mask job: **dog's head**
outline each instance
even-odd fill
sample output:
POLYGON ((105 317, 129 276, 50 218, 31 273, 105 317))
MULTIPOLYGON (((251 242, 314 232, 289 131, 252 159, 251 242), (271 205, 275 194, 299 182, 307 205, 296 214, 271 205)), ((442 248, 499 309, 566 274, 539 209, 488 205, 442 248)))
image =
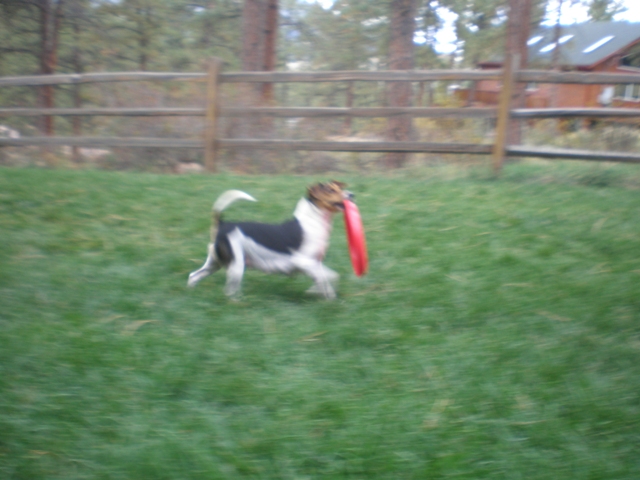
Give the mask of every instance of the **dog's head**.
POLYGON ((327 183, 318 183, 307 188, 308 199, 319 208, 334 213, 344 210, 344 200, 352 198, 353 195, 349 191, 345 190, 346 184, 338 181, 331 181, 327 183))

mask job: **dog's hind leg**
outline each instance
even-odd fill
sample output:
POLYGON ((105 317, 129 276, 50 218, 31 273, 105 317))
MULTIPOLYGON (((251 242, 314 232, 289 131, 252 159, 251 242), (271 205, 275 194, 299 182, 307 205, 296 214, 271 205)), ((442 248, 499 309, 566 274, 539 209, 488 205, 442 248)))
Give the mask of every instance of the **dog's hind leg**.
POLYGON ((230 243, 233 254, 233 259, 227 268, 227 274, 226 283, 224 291, 227 296, 235 296, 240 292, 241 284, 243 277, 245 266, 245 259, 243 250, 237 239, 230 237, 230 243))
POLYGON ((216 258, 215 251, 215 243, 208 243, 208 255, 206 260, 203 266, 199 269, 190 273, 187 285, 190 287, 195 287, 201 280, 210 275, 216 271, 220 269, 220 265, 216 258))

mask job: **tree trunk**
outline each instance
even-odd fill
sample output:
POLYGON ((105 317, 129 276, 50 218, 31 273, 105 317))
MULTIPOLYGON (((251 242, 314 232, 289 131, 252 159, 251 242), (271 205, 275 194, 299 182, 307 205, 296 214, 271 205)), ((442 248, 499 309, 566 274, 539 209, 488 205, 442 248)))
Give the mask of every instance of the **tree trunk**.
MULTIPOLYGON (((415 29, 415 0, 391 0, 391 9, 390 39, 389 48, 389 70, 411 70, 414 66, 413 40, 415 29)), ((389 82, 387 94, 389 107, 407 107, 411 105, 412 99, 412 86, 410 82, 389 82)), ((407 141, 411 139, 412 121, 409 116, 398 116, 388 119, 386 136, 388 141, 407 141)), ((407 154, 400 152, 392 152, 385 155, 385 163, 387 167, 396 168, 403 166, 407 159, 407 154)))
MULTIPOLYGON (((516 54, 520 64, 515 66, 516 70, 526 68, 528 61, 528 49, 527 42, 529 37, 531 22, 531 0, 509 0, 509 13, 507 27, 505 58, 516 54)), ((522 121, 512 118, 509 123, 507 135, 507 144, 512 145, 517 145, 521 144, 522 132, 522 121)), ((516 82, 513 86, 513 93, 510 108, 524 108, 526 105, 526 84, 516 82)))
MULTIPOLYGON (((57 65, 57 60, 58 40, 64 0, 60 0, 56 3, 52 0, 43 0, 39 3, 40 11, 40 41, 41 45, 40 60, 40 73, 46 75, 55 73, 57 65)), ((44 108, 54 108, 54 86, 48 85, 41 88, 41 103, 44 108)), ((54 134, 53 117, 45 116, 43 120, 43 131, 45 135, 50 136, 54 134)))
MULTIPOLYGON (((277 40, 279 11, 278 0, 267 0, 267 9, 265 17, 264 42, 264 52, 263 71, 271 71, 275 70, 277 61, 276 48, 277 40)), ((273 105, 274 97, 274 92, 273 83, 265 83, 262 87, 262 103, 266 105, 273 105)))
MULTIPOLYGON (((346 96, 346 101, 345 106, 349 109, 353 108, 354 98, 354 82, 351 81, 347 83, 346 96)), ((345 135, 351 136, 353 132, 353 125, 352 121, 353 117, 349 116, 345 116, 344 124, 343 128, 345 135)))
POLYGON ((243 71, 259 71, 263 69, 264 48, 265 46, 264 37, 266 14, 266 0, 245 0, 242 18, 243 30, 242 65, 243 71))
POLYGON ((138 56, 138 63, 140 71, 148 71, 150 39, 152 35, 150 32, 151 19, 150 18, 151 12, 150 8, 144 8, 139 11, 139 15, 136 17, 137 21, 137 26, 138 56))
MULTIPOLYGON (((244 71, 271 71, 275 69, 276 63, 276 42, 278 31, 278 0, 245 0, 242 16, 243 32, 242 59, 242 67, 244 71)), ((241 138, 268 138, 273 136, 273 121, 269 118, 249 118, 236 123, 233 128, 241 138)), ((242 104, 250 106, 269 105, 273 103, 274 97, 273 84, 249 84, 242 88, 242 104)), ((260 169, 264 171, 271 171, 269 154, 254 158, 254 152, 244 152, 238 151, 238 155, 241 168, 246 170, 249 164, 259 165, 260 169)))
MULTIPOLYGON (((80 19, 83 13, 78 5, 77 5, 72 17, 72 27, 74 43, 73 52, 73 62, 74 72, 80 74, 84 71, 81 52, 79 46, 81 41, 80 36, 81 32, 80 19)), ((73 102, 75 108, 82 108, 81 84, 75 84, 73 87, 73 102)), ((72 121, 73 136, 80 137, 82 134, 82 118, 79 116, 73 116, 72 121)), ((72 148, 72 161, 77 164, 81 161, 80 148, 74 145, 72 148)))
MULTIPOLYGON (((554 39, 555 47, 553 50, 551 68, 553 70, 559 70, 560 56, 561 49, 559 42, 561 31, 561 23, 563 0, 558 0, 557 17, 554 27, 554 39)), ((550 106, 555 109, 558 105, 558 100, 559 84, 552 84, 550 106)))

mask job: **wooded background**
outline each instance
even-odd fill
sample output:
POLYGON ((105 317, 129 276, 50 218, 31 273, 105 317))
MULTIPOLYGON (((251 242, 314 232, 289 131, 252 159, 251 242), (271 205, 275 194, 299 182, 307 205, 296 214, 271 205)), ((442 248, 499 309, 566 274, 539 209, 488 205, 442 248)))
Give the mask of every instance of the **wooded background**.
MULTIPOLYGON (((0 76, 65 73, 140 71, 200 72, 206 70, 206 60, 214 56, 222 59, 225 71, 302 70, 306 71, 439 69, 453 67, 472 67, 480 60, 526 44, 528 31, 569 4, 582 3, 588 10, 591 20, 609 20, 623 9, 620 0, 337 0, 329 9, 300 0, 217 0, 190 2, 179 0, 0 0, 0 76), (442 7, 459 15, 455 27, 459 41, 458 50, 449 55, 437 54, 436 34, 443 26, 442 7), (508 16, 517 16, 523 28, 509 28, 508 16)), ((268 83, 227 90, 225 99, 234 105, 271 105, 277 97, 279 105, 328 107, 407 106, 444 106, 453 101, 446 82, 426 83, 389 82, 385 84, 347 82, 336 84, 274 86, 268 83)), ((4 107, 163 107, 201 105, 204 93, 201 85, 136 83, 127 85, 14 87, 0 89, 0 104, 4 107)), ((24 134, 90 134, 174 136, 200 136, 202 129, 187 117, 169 120, 136 119, 135 123, 112 118, 82 117, 58 118, 47 116, 41 118, 7 117, 2 122, 24 134)), ((351 117, 321 128, 305 122, 288 122, 281 125, 322 139, 328 135, 377 136, 392 141, 405 141, 417 138, 410 118, 399 116, 384 122, 372 120, 355 124, 351 117)), ((245 137, 256 131, 271 139, 278 127, 270 120, 248 118, 229 121, 225 127, 230 137, 245 137)), ((383 162, 389 167, 402 166, 407 159, 404 153, 387 153, 383 162)), ((185 152, 177 161, 198 160, 185 152)), ((487 129, 474 134, 486 137, 487 129)), ((449 132, 453 125, 439 125, 449 132)))
MULTIPOLYGON (((442 6, 459 15, 454 28, 461 45, 456 55, 461 66, 474 66, 478 61, 504 49, 508 0, 336 0, 329 10, 303 0, 28 0, 0 0, 0 72, 1 76, 99 71, 153 70, 166 71, 202 71, 204 59, 215 56, 223 59, 227 70, 262 70, 283 69, 300 61, 311 70, 347 70, 367 68, 391 69, 395 67, 440 68, 452 59, 437 55, 435 34, 443 27, 442 6), (413 39, 417 31, 417 42, 406 42, 407 38, 413 39)), ((623 10, 621 0, 510 0, 516 7, 527 3, 531 9, 531 27, 537 26, 548 11, 551 16, 564 5, 583 3, 593 21, 610 20, 623 10)))

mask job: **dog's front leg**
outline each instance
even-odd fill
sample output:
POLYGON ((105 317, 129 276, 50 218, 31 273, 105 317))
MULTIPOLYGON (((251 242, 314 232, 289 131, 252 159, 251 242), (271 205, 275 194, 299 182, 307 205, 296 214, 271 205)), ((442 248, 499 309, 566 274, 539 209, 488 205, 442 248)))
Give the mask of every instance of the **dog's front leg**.
POLYGON ((206 260, 203 266, 199 269, 195 271, 190 273, 187 285, 190 287, 194 287, 203 279, 218 270, 220 266, 216 259, 215 250, 215 243, 208 243, 208 255, 206 260))
POLYGON ((336 290, 339 277, 338 273, 327 267, 320 262, 318 262, 317 276, 315 279, 315 283, 313 290, 321 294, 328 299, 336 299, 336 290))
POLYGON ((314 281, 314 285, 309 289, 307 291, 308 293, 319 294, 323 296, 327 299, 335 299, 336 297, 335 287, 339 278, 339 274, 321 263, 320 261, 309 259, 297 259, 296 263, 299 270, 300 270, 307 275, 314 281))

